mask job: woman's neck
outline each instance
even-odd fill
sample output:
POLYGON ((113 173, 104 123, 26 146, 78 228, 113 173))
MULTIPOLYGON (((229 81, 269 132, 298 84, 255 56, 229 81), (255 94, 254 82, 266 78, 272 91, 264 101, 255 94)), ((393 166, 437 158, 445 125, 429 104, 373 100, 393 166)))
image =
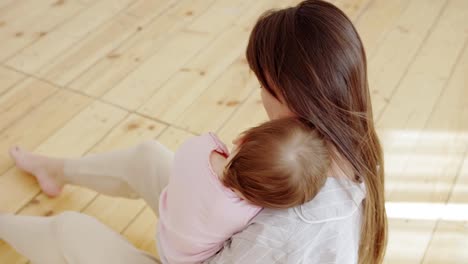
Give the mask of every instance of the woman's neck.
POLYGON ((349 161, 341 155, 335 147, 329 145, 329 149, 331 154, 332 160, 330 168, 328 173, 328 177, 347 178, 353 181, 356 181, 354 171, 349 161))

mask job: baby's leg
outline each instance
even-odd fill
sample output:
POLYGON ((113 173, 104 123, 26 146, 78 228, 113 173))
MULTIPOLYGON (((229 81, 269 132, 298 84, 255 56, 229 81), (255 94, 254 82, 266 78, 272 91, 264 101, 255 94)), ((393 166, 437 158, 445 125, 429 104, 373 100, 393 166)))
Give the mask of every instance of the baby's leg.
POLYGON ((20 253, 29 259, 35 264, 49 263, 52 264, 65 264, 67 263, 58 246, 57 240, 53 234, 53 218, 37 217, 28 217, 9 215, 0 215, 0 240, 3 240, 8 243, 20 253))
POLYGON ((10 244, 19 252, 29 259, 35 264, 96 264, 107 263, 126 264, 131 263, 152 264, 159 263, 155 258, 142 251, 135 248, 122 237, 95 219, 83 214, 72 212, 66 212, 57 216, 51 217, 40 217, 5 215, 0 215, 0 238, 10 244))
POLYGON ((37 179, 43 191, 50 196, 58 195, 65 184, 72 184, 87 187, 108 195, 132 198, 142 197, 158 215, 159 196, 168 182, 173 157, 173 153, 164 146, 155 141, 147 141, 128 149, 90 155, 75 159, 61 159, 32 154, 16 147, 9 150, 18 167, 34 175, 37 179))

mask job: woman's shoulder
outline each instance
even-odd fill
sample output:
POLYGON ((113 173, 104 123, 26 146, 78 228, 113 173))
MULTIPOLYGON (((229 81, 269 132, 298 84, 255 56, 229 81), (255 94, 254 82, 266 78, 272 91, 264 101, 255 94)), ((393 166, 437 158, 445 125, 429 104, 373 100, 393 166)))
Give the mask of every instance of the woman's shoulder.
POLYGON ((340 180, 336 178, 329 178, 319 193, 313 200, 294 208, 282 210, 265 209, 254 218, 245 230, 236 234, 227 243, 222 253, 228 255, 230 259, 236 260, 248 256, 263 258, 261 263, 302 263, 306 258, 308 263, 320 263, 334 261, 341 264, 343 259, 353 262, 357 259, 362 213, 362 204, 365 194, 363 185, 354 183, 347 180, 340 180))
MULTIPOLYGON (((276 245, 269 245, 281 247, 291 238, 299 234, 317 234, 321 228, 325 226, 329 227, 338 223, 340 223, 331 229, 335 230, 345 228, 355 227, 353 223, 361 216, 361 205, 365 195, 365 190, 363 184, 354 183, 348 180, 329 177, 325 185, 314 199, 300 206, 288 209, 281 210, 265 209, 256 216, 251 222, 245 234, 253 238, 257 235, 270 238, 271 241, 277 241, 276 245), (348 222, 352 225, 347 225, 343 222, 348 222)), ((243 236, 242 231, 239 235, 243 236)), ((248 240, 248 237, 243 238, 248 240)))
POLYGON ((340 179, 329 176, 324 186, 314 198, 314 199, 302 205, 292 208, 284 210, 275 210, 265 209, 253 220, 267 220, 273 222, 281 222, 277 224, 284 224, 284 222, 278 219, 288 220, 292 220, 312 224, 316 223, 340 220, 341 219, 345 219, 353 214, 360 206, 366 194, 364 183, 356 183, 346 179, 340 179))

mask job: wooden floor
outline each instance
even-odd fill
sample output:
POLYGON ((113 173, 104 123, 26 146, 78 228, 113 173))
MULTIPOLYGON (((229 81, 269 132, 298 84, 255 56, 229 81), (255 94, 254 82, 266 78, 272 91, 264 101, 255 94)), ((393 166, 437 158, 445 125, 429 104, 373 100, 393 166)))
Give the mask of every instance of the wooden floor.
MULTIPOLYGON (((0 211, 29 215, 53 215, 65 210, 81 211, 94 216, 121 233, 139 247, 155 253, 153 238, 156 218, 143 202, 110 198, 82 188, 68 187, 59 199, 49 199, 41 194, 34 180, 15 169, 7 153, 8 146, 18 144, 41 153, 71 157, 130 146, 145 139, 156 138, 174 149, 187 137, 206 131, 215 131, 228 142, 243 129, 265 120, 256 79, 249 71, 244 58, 244 52, 250 29, 261 12, 267 9, 292 4, 298 0, 38 0, 0 0, 0 211)), ((386 158, 386 181, 390 227, 390 239, 386 259, 387 263, 468 263, 468 0, 334 0, 356 23, 367 49, 371 91, 379 133, 384 143, 386 158)), ((0 263, 24 263, 28 261, 0 241, 0 263)))

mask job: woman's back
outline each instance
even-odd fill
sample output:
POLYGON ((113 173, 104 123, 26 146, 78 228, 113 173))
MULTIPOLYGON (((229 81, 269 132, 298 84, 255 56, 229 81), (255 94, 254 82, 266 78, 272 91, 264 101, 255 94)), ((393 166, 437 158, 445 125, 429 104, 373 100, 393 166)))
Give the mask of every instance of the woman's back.
POLYGON ((276 210, 266 209, 253 219, 247 229, 233 236, 231 240, 226 243, 223 250, 217 255, 205 263, 247 263, 306 263, 310 264, 317 263, 357 263, 358 256, 362 210, 362 202, 365 196, 364 185, 355 183, 345 179, 338 179, 334 177, 329 177, 325 185, 316 197, 311 201, 301 206, 284 210, 276 210))

